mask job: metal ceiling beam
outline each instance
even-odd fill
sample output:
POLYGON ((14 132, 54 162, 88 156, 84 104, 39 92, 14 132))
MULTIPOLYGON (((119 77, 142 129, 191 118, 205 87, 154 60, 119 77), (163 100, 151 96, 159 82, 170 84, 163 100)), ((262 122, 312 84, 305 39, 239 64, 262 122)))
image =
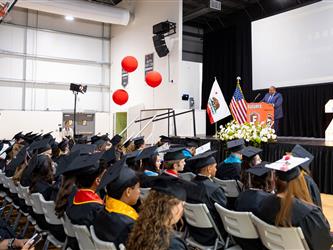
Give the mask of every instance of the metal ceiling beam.
POLYGON ((196 18, 200 16, 202 16, 215 11, 217 11, 208 7, 207 8, 203 8, 193 12, 183 17, 183 22, 186 22, 196 18))

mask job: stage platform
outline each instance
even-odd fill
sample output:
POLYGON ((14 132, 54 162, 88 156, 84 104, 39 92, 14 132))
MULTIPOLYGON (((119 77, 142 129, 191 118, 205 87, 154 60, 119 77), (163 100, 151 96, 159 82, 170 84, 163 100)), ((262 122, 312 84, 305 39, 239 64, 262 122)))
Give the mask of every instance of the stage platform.
MULTIPOLYGON (((277 142, 264 144, 262 145, 263 151, 263 160, 271 162, 275 161, 279 159, 283 156, 285 152, 290 152, 295 145, 298 144, 302 145, 307 150, 314 155, 314 160, 310 166, 312 176, 320 189, 321 193, 333 194, 333 142, 328 142, 321 138, 290 137, 278 137, 277 142)), ((211 148, 218 151, 217 157, 217 161, 220 162, 225 158, 226 154, 226 150, 225 143, 213 137, 199 136, 202 140, 201 145, 211 141, 211 148)), ((183 142, 184 138, 176 137, 172 137, 172 143, 179 143, 183 142)))

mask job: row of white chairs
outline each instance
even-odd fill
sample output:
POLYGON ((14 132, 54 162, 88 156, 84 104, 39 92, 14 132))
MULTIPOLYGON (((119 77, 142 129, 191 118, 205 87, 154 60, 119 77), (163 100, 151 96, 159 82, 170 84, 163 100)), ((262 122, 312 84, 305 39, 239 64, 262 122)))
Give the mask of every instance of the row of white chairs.
MULTIPOLYGON (((76 238, 81 250, 104 249, 117 250, 116 246, 112 243, 99 240, 95 234, 92 226, 89 231, 86 226, 72 224, 66 214, 59 219, 55 213, 55 205, 54 201, 46 201, 41 193, 34 193, 30 194, 29 187, 24 187, 20 185, 16 186, 11 177, 6 177, 4 173, 0 171, 0 183, 13 194, 17 194, 19 198, 24 200, 27 206, 30 206, 35 214, 44 216, 47 223, 54 225, 62 225, 65 233, 67 237, 76 238)), ((62 242, 58 241, 50 232, 41 229, 33 218, 29 214, 25 213, 24 214, 27 218, 27 222, 32 224, 35 228, 36 231, 47 235, 43 248, 43 249, 47 250, 50 242, 57 248, 65 249, 68 241, 62 242)), ((2 195, 6 200, 6 204, 10 204, 21 213, 23 213, 18 206, 14 204, 12 199, 7 195, 2 195)), ((121 244, 119 247, 121 250, 125 249, 125 246, 121 244)))
POLYGON ((309 250, 309 248, 302 231, 300 227, 278 227, 268 224, 257 217, 250 212, 238 212, 229 210, 216 203, 215 206, 221 218, 225 230, 229 234, 225 242, 222 237, 217 226, 212 218, 206 204, 193 204, 185 203, 184 210, 185 219, 188 224, 194 227, 201 228, 213 228, 217 235, 215 245, 211 246, 205 246, 200 244, 190 237, 185 238, 188 245, 201 249, 210 250, 214 249, 215 250, 224 245, 224 249, 233 250, 241 250, 242 248, 238 245, 233 246, 228 248, 232 236, 244 239, 260 239, 264 246, 269 249, 276 250, 286 250, 290 249, 305 250, 309 250))

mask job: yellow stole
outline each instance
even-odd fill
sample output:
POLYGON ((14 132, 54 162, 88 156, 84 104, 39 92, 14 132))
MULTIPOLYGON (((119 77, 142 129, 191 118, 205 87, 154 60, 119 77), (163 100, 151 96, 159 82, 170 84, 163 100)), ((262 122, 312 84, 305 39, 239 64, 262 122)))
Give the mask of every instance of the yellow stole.
POLYGON ((138 215, 136 211, 132 207, 121 201, 108 196, 106 196, 105 210, 106 209, 109 213, 113 213, 112 212, 125 215, 133 219, 133 220, 137 220, 138 219, 138 215))

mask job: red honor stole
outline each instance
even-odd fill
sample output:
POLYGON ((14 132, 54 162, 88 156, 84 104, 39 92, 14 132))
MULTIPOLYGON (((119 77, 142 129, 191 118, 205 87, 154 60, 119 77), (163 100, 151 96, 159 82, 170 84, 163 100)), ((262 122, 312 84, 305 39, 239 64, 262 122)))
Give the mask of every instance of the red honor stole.
POLYGON ((92 190, 88 189, 79 189, 76 193, 73 202, 74 205, 80 205, 90 203, 97 203, 102 205, 104 204, 102 199, 92 190))
POLYGON ((164 172, 167 174, 175 177, 179 177, 178 173, 172 170, 169 169, 164 172))

